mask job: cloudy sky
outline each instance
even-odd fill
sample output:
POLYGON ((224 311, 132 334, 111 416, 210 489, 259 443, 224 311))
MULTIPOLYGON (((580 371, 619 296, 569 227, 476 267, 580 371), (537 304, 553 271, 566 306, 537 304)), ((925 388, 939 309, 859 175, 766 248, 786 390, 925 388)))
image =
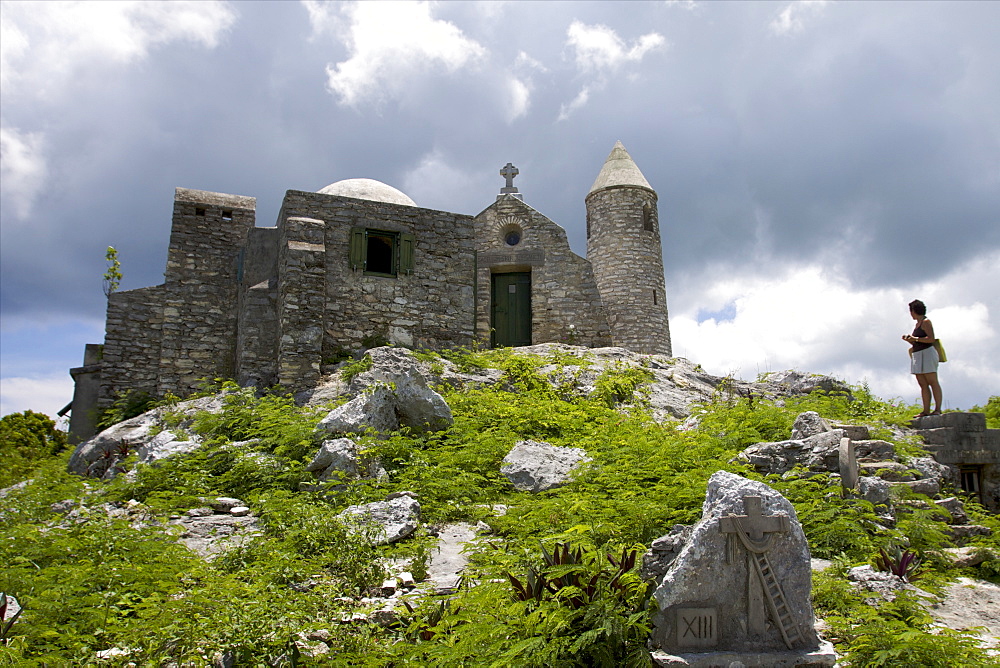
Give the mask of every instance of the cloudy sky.
POLYGON ((952 359, 940 369, 947 407, 968 408, 1000 390, 1000 2, 506 2, 378 3, 176 2, 3 2, 0 6, 0 145, 2 149, 0 415, 29 408, 53 414, 71 399, 70 367, 81 365, 84 343, 103 341, 105 248, 118 248, 127 289, 162 283, 175 186, 256 196, 258 225, 273 225, 286 189, 316 190, 345 177, 374 177, 404 191, 421 206, 474 214, 489 205, 503 184, 498 169, 512 160, 525 201, 567 229, 574 250, 584 256, 584 197, 616 140, 621 139, 658 194, 674 352, 717 374, 755 378, 758 373, 793 368, 868 383, 879 396, 917 398, 900 335, 912 328, 905 304, 921 297, 952 359))

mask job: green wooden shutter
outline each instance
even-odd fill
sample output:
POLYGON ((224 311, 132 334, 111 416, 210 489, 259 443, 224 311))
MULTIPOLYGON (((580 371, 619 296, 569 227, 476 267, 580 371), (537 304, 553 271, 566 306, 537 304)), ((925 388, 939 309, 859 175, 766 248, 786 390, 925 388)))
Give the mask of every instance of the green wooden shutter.
POLYGON ((399 271, 404 274, 411 275, 414 269, 415 241, 414 235, 410 233, 400 233, 400 248, 399 271))
POLYGON ((362 227, 352 227, 350 231, 349 258, 349 265, 352 270, 364 269, 365 255, 366 230, 362 227))

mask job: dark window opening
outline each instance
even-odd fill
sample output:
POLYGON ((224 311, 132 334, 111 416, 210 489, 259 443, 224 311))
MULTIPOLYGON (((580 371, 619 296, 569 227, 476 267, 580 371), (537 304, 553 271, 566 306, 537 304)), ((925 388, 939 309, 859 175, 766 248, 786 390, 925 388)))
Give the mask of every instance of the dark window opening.
POLYGON ((223 210, 222 213, 222 219, 225 221, 231 221, 233 218, 233 212, 230 210, 223 210))
POLYGON ((648 203, 643 206, 643 229, 647 231, 653 231, 654 229, 655 219, 652 208, 648 203))
POLYGON ((200 216, 205 216, 206 214, 206 209, 201 207, 196 207, 195 210, 195 215, 200 216))
POLYGON ((505 241, 509 246, 516 246, 520 242, 521 238, 521 233, 515 230, 512 230, 506 234, 505 241))
POLYGON ((981 468, 974 466, 967 466, 960 469, 960 485, 963 490, 974 497, 981 500, 981 468))
POLYGON ((654 288, 653 293, 653 305, 657 305, 657 292, 654 288))
POLYGON ((588 240, 591 236, 591 215, 588 209, 586 216, 586 236, 588 240))
POLYGON ((414 271, 416 247, 415 238, 413 233, 376 230, 360 227, 351 227, 349 247, 349 267, 355 271, 362 271, 366 274, 390 277, 400 275, 412 275, 414 271))
POLYGON ((391 275, 396 275, 395 258, 395 251, 397 234, 369 231, 367 235, 365 267, 366 272, 391 275))

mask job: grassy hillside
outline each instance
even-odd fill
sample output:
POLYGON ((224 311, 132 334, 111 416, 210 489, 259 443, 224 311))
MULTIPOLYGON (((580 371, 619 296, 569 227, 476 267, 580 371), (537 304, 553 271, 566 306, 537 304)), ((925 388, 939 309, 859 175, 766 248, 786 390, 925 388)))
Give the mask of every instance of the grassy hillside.
MULTIPOLYGON (((0 590, 16 597, 25 611, 0 642, 0 665, 37 666, 88 665, 99 651, 118 648, 129 652, 99 665, 205 666, 226 656, 240 666, 597 666, 650 665, 645 643, 649 627, 649 591, 633 564, 659 535, 699 519, 708 477, 720 468, 768 482, 794 503, 815 556, 834 560, 834 567, 814 579, 816 614, 827 619, 830 637, 851 666, 999 666, 962 633, 932 630, 928 615, 911 594, 882 605, 868 605, 842 577, 849 566, 873 562, 882 547, 905 546, 924 558, 915 582, 933 592, 959 574, 998 580, 1000 559, 959 573, 937 551, 948 546, 945 518, 916 503, 889 529, 869 503, 839 498, 839 483, 825 476, 762 478, 733 459, 752 443, 787 439, 796 414, 811 409, 832 420, 871 425, 886 441, 916 408, 876 400, 865 388, 853 388, 852 398, 815 394, 776 403, 721 394, 698 408, 699 425, 686 431, 654 421, 642 407, 644 368, 620 366, 607 370, 587 398, 547 381, 537 370, 552 359, 496 353, 450 355, 463 365, 503 368, 507 383, 493 388, 440 388, 456 419, 450 430, 432 434, 396 433, 386 439, 364 438, 366 450, 381 460, 389 476, 299 492, 313 477, 303 470, 323 440, 312 432, 323 411, 299 408, 289 397, 231 390, 221 415, 201 414, 189 429, 207 441, 197 452, 103 482, 66 474, 67 453, 51 455, 24 486, 0 498, 0 590), (457 595, 414 599, 393 625, 339 623, 364 607, 386 576, 386 560, 407 560, 416 579, 425 576, 435 527, 458 521, 488 525, 457 595), (262 537, 207 563, 177 543, 163 521, 218 495, 246 500, 263 527, 262 537), (522 438, 582 448, 594 459, 568 486, 535 495, 513 491, 499 470, 503 456, 522 438), (379 500, 402 489, 417 493, 425 527, 397 545, 374 547, 343 529, 333 517, 348 505, 379 500), (145 520, 105 511, 129 503, 143 511, 145 520), (318 657, 305 650, 319 638, 330 651, 318 657)), ((1000 521, 967 501, 974 522, 994 528, 994 537, 976 539, 983 548, 1000 548, 1000 521)), ((898 440, 897 448, 915 453, 919 446, 898 440)), ((563 359, 563 372, 587 362, 563 359)))

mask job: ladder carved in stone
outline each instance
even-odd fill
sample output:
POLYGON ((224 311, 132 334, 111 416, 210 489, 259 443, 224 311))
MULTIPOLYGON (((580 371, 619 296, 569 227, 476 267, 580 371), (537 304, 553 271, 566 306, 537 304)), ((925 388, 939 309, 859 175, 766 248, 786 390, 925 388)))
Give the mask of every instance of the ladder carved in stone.
POLYGON ((793 643, 801 640, 798 627, 788 606, 781 588, 768 559, 766 553, 749 552, 765 595, 768 606, 785 643, 788 648, 792 649, 793 643))

